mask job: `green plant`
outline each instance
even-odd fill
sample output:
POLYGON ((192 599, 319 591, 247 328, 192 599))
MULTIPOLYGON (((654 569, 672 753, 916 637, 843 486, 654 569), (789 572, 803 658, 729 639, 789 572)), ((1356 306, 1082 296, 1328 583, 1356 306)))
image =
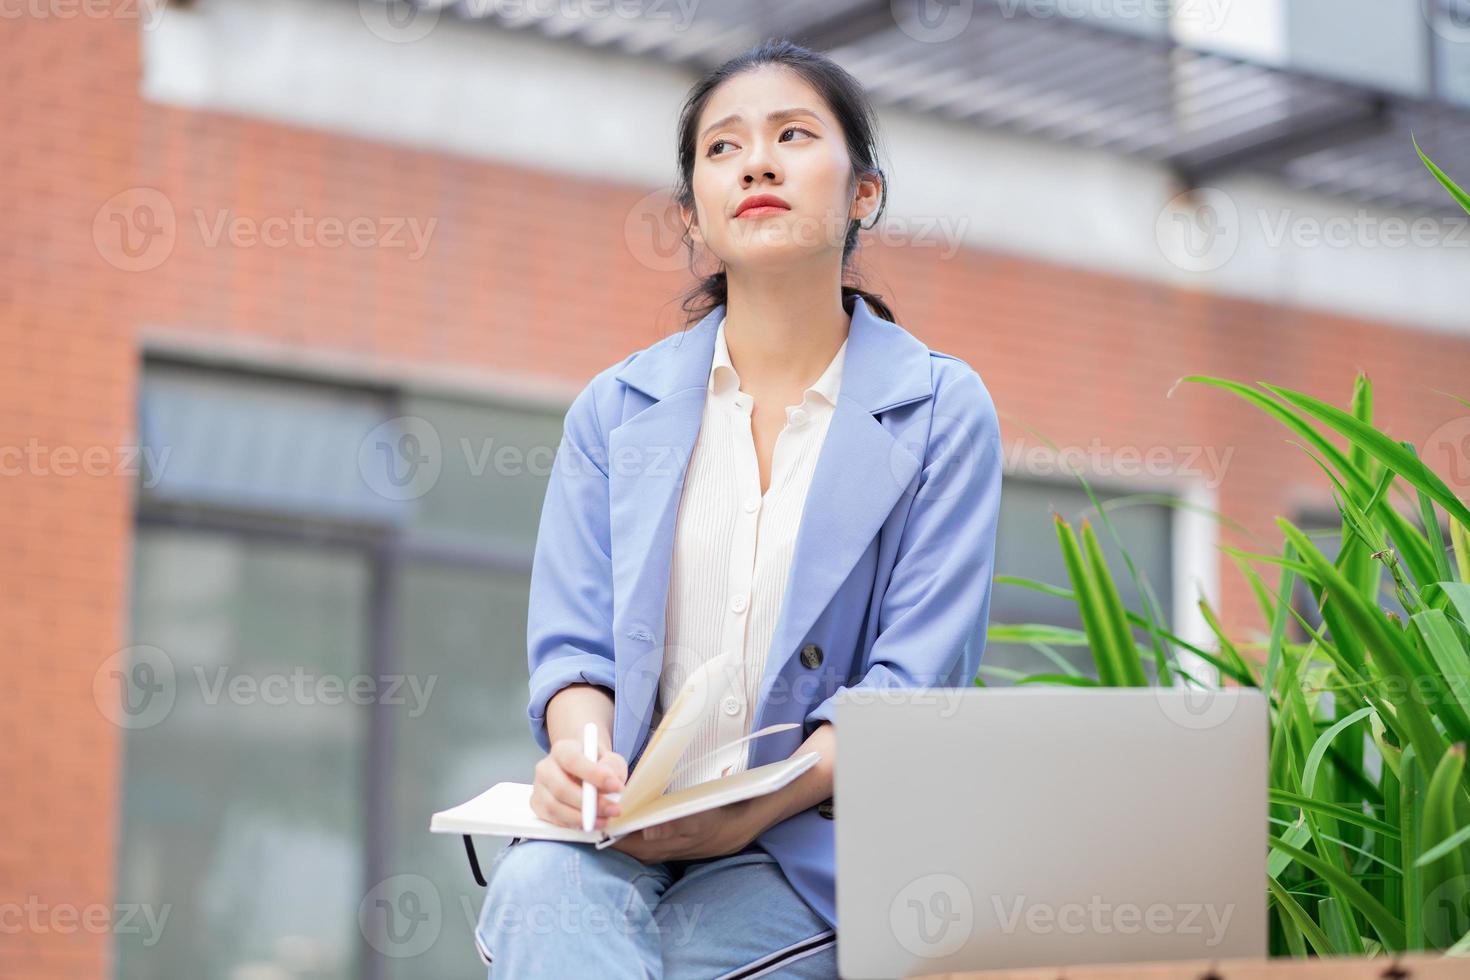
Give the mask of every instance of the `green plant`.
MULTIPOLYGON (((1195 375, 1180 380, 1225 390, 1287 427, 1330 482, 1340 521, 1338 553, 1330 559, 1310 533, 1278 517, 1284 543, 1279 555, 1225 548, 1248 582, 1270 628, 1263 643, 1233 643, 1206 600, 1198 605, 1217 643, 1214 652, 1190 644, 1168 629, 1149 584, 1139 574, 1104 506, 1080 473, 1078 477, 1120 550, 1144 609, 1126 609, 1089 520, 1077 532, 1058 514, 1054 521, 1071 588, 1000 574, 995 583, 1036 590, 1076 604, 1083 628, 994 624, 989 639, 1030 644, 1064 670, 1015 677, 1016 682, 1132 686, 1153 682, 1163 685, 1197 684, 1180 652, 1211 664, 1225 680, 1266 690, 1271 704, 1269 897, 1272 913, 1272 954, 1303 956, 1434 949, 1470 956, 1470 779, 1465 760, 1470 721, 1470 510, 1414 450, 1373 426, 1373 388, 1360 373, 1347 410, 1284 387, 1195 375), (1093 657, 1097 678, 1082 676, 1052 649, 1059 645, 1086 646, 1093 657), (1310 595, 1321 625, 1309 621, 1291 602, 1299 581, 1310 595), (1384 595, 1394 596, 1405 615, 1382 608, 1384 595), (1274 589, 1261 569, 1274 570, 1274 589), (1293 622, 1305 639, 1290 638, 1293 622)), ((1414 144, 1423 162, 1469 213, 1470 198, 1414 144)))

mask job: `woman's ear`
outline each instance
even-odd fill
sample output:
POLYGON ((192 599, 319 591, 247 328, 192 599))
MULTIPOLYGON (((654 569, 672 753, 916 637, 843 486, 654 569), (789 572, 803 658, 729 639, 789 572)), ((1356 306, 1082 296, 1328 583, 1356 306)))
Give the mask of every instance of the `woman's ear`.
POLYGON ((686 229, 686 233, 696 245, 704 245, 702 233, 697 223, 697 217, 694 210, 680 206, 679 209, 681 222, 686 229))
POLYGON ((850 218, 860 222, 875 211, 881 198, 881 177, 869 175, 859 178, 853 197, 853 203, 850 213, 850 218))

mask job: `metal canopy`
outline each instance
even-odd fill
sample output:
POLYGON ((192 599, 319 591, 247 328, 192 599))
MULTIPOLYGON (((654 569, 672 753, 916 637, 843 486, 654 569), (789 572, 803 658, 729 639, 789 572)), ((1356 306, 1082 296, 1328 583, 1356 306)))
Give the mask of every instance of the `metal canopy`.
POLYGON ((976 0, 962 5, 970 20, 953 38, 940 41, 919 6, 933 0, 730 0, 691 4, 687 22, 681 0, 612 0, 596 3, 413 0, 422 7, 445 7, 445 13, 704 69, 769 36, 783 36, 826 52, 858 77, 876 101, 961 122, 1140 157, 1170 167, 1186 186, 1200 186, 1225 173, 1247 171, 1274 175, 1290 186, 1403 210, 1462 213, 1418 160, 1409 133, 1451 174, 1470 172, 1470 110, 1188 48, 1174 43, 1162 22, 1153 30, 1126 32, 1062 16, 1039 17, 1023 0, 976 0))

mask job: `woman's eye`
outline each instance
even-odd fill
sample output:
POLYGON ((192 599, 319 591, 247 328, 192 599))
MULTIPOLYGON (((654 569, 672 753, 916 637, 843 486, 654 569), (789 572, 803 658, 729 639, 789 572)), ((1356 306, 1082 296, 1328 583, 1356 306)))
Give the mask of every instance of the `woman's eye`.
MULTIPOLYGON (((797 132, 815 138, 815 134, 805 128, 796 126, 788 126, 779 134, 783 137, 788 133, 797 132)), ((707 156, 716 155, 717 148, 730 141, 721 139, 713 142, 709 147, 707 151, 707 156)))

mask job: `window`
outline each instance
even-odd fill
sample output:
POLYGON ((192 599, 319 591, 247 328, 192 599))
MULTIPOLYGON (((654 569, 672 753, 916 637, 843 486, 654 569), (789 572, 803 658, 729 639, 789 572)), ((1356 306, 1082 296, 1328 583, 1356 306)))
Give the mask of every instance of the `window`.
MULTIPOLYGON (((1019 576, 1070 589, 1070 582, 1055 533, 1053 512, 1058 512, 1078 531, 1084 515, 1091 521, 1126 608, 1141 612, 1145 607, 1116 545, 1080 485, 1009 475, 1005 476, 997 541, 995 573, 1019 576)), ((1132 502, 1108 511, 1142 576, 1150 585, 1165 623, 1173 622, 1172 509, 1162 504, 1132 502)), ((1014 585, 1000 584, 992 592, 990 623, 997 624, 1039 624, 1082 629, 1075 603, 1014 585)), ((1027 674, 1060 672, 1061 668, 1028 644, 989 642, 981 662, 981 676, 987 685, 1003 686, 1009 678, 987 668, 1018 671, 1027 674)), ((1093 660, 1086 647, 1054 647, 1055 651, 1086 676, 1097 676, 1093 660)), ((1093 486, 1102 502, 1119 501, 1125 494, 1093 486)), ((1144 667, 1152 681, 1155 669, 1148 659, 1144 667)), ((1141 642, 1148 642, 1147 633, 1141 629, 1134 632, 1141 642)))
POLYGON ((140 477, 130 646, 118 680, 127 705, 118 899, 169 913, 160 935, 119 933, 118 977, 439 978, 484 976, 470 934, 484 891, 472 881, 458 839, 428 834, 429 815, 502 779, 522 779, 538 756, 525 724, 526 595, 534 535, 563 413, 402 391, 353 388, 150 360, 140 392, 140 431, 154 465, 140 477))

